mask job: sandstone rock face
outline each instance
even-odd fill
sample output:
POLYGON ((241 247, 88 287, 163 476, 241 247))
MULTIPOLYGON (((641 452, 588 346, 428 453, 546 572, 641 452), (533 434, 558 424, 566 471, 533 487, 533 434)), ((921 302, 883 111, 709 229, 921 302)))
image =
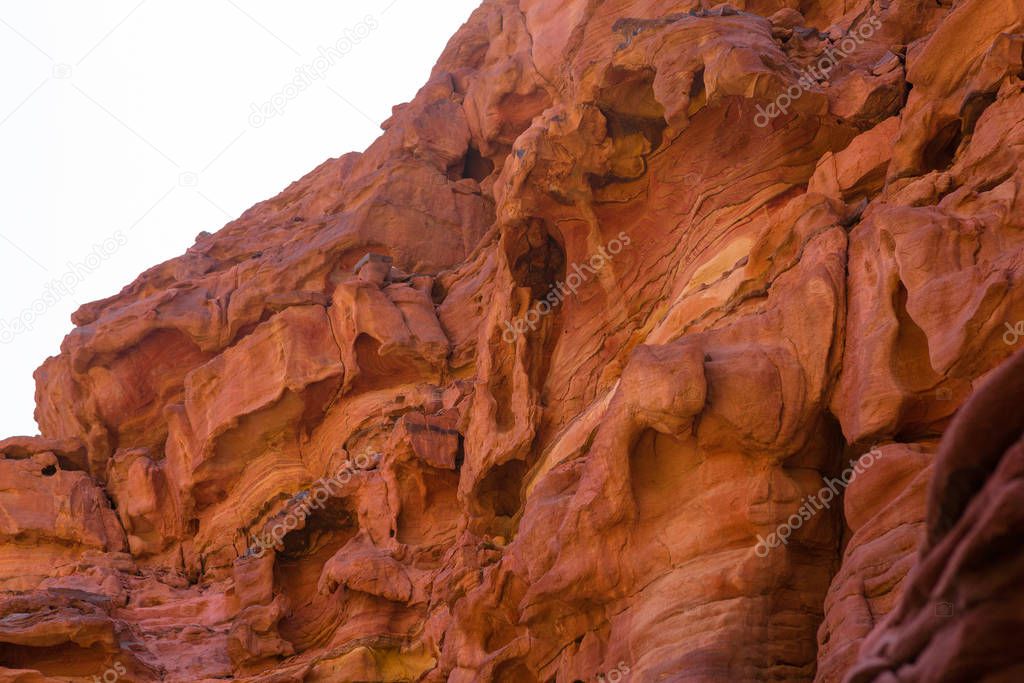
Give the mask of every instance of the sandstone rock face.
POLYGON ((850 683, 880 680, 1020 680, 1024 673, 1024 661, 1017 647, 1024 610, 1024 595, 1020 589, 1024 573, 1019 540, 1024 536, 1024 518, 1020 503, 1024 490, 1024 410, 1018 397, 1024 389, 1024 352, 1018 352, 1008 363, 996 370, 964 407, 951 426, 935 459, 935 472, 928 498, 926 530, 918 564, 909 576, 899 605, 863 643, 860 660, 848 676, 850 683))
POLYGON ((36 372, 38 436, 0 441, 0 682, 245 680, 254 683, 362 681, 852 681, 1017 680, 1024 656, 1009 644, 1022 627, 1022 416, 1024 313, 1024 7, 1019 0, 740 1, 712 6, 693 0, 486 0, 448 45, 417 98, 397 108, 370 149, 334 159, 110 298, 81 307, 64 345, 36 372))

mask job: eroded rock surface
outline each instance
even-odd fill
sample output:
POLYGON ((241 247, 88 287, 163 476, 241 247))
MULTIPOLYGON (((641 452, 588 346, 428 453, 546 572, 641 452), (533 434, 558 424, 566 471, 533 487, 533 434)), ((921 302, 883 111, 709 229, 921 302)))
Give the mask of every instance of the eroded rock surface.
POLYGON ((61 351, 36 372, 40 435, 0 441, 0 682, 86 681, 112 670, 128 681, 285 683, 343 681, 853 681, 1015 680, 1024 657, 1009 641, 1021 628, 1021 364, 1016 324, 1024 318, 1024 9, 1019 0, 789 1, 487 0, 452 39, 417 98, 397 108, 370 149, 329 161, 177 258, 148 270, 117 295, 78 309, 61 351))

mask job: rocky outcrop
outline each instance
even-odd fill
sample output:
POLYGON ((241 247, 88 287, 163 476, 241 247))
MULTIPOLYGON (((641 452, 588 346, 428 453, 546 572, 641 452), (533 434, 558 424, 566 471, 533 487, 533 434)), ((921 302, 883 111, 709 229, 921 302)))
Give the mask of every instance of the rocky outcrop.
POLYGON ((1024 353, 1019 352, 978 389, 950 427, 935 461, 935 471, 928 496, 927 523, 918 563, 909 576, 899 604, 864 641, 860 659, 847 678, 852 683, 880 680, 1012 680, 1024 674, 1024 662, 1014 646, 1024 612, 1020 540, 1024 534, 1024 516, 1019 506, 1024 490, 1024 411, 1018 398, 1024 389, 1024 353))
POLYGON ((450 42, 416 99, 398 107, 368 150, 333 159, 173 260, 149 269, 117 295, 79 308, 61 352, 36 371, 38 436, 0 441, 0 682, 91 680, 108 672, 131 681, 722 681, 852 681, 1011 680, 1024 661, 1008 641, 1024 621, 1019 584, 1020 365, 1018 323, 1024 318, 1024 8, 1018 0, 788 2, 486 0, 450 42))

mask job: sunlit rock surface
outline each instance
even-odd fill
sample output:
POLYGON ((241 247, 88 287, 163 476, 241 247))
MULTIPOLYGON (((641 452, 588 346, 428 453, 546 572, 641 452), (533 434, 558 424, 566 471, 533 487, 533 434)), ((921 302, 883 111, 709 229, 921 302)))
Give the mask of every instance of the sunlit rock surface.
POLYGON ((1012 644, 1024 627, 1022 411, 1024 322, 1024 7, 1019 0, 750 1, 710 6, 691 0, 487 0, 452 39, 422 91, 383 124, 384 133, 368 150, 331 160, 175 259, 146 271, 116 296, 81 307, 59 354, 36 371, 38 436, 0 441, 0 683, 120 680, 181 682, 490 681, 1013 681, 1024 675, 1024 652, 1012 644))

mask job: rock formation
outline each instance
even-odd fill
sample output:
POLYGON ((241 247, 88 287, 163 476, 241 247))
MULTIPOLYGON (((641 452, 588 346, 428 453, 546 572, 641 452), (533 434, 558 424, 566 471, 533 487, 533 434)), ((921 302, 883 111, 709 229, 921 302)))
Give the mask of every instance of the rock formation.
POLYGON ((1024 654, 1012 646, 1023 625, 1024 356, 1018 355, 1024 318, 1024 11, 1021 0, 744 0, 712 6, 699 0, 486 0, 450 42, 416 99, 398 107, 368 150, 335 158, 109 298, 79 308, 61 352, 36 371, 38 436, 0 441, 0 683, 109 680, 173 682, 498 681, 1012 681, 1024 674, 1024 654))

